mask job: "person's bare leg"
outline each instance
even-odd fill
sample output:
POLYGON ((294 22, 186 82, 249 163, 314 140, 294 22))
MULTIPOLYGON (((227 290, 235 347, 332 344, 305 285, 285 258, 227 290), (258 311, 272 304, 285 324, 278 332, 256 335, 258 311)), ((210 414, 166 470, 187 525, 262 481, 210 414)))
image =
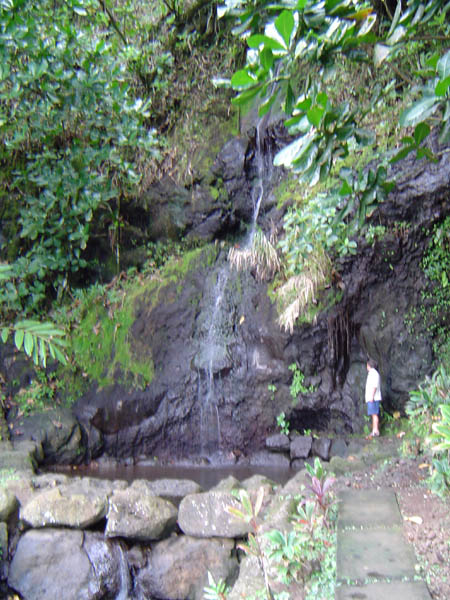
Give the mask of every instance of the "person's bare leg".
POLYGON ((372 435, 379 435, 379 415, 375 414, 373 415, 372 416, 372 435))

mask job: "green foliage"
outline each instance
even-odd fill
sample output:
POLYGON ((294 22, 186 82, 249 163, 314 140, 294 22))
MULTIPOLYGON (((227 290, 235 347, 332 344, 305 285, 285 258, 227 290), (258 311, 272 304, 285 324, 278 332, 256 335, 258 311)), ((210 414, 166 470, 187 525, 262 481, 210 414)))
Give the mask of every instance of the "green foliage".
MULTIPOLYGON (((449 4, 436 0, 424 4, 414 0, 398 4, 394 15, 374 26, 377 17, 369 3, 332 1, 316 2, 307 0, 278 3, 227 0, 220 14, 233 16, 237 24, 235 32, 245 38, 248 47, 245 66, 233 74, 230 84, 237 94, 232 102, 242 107, 255 102, 261 117, 274 107, 286 115, 285 124, 293 140, 276 155, 274 163, 296 171, 299 180, 315 186, 319 181, 324 187, 329 176, 336 178, 339 168, 355 157, 362 147, 373 147, 379 154, 379 141, 369 128, 376 120, 374 113, 383 111, 386 98, 396 86, 416 83, 409 77, 405 77, 397 63, 404 59, 405 54, 423 52, 426 64, 432 71, 432 83, 426 101, 417 103, 403 112, 400 123, 404 125, 417 125, 413 135, 403 138, 404 147, 396 157, 403 157, 413 150, 420 156, 434 158, 423 142, 430 130, 430 124, 424 120, 437 114, 442 125, 441 140, 446 139, 449 119, 448 98, 448 51, 443 57, 435 52, 429 57, 429 48, 440 48, 430 33, 428 46, 411 39, 428 29, 449 35, 445 18, 449 4), (357 93, 351 83, 347 92, 343 78, 339 79, 339 69, 348 67, 350 60, 370 70, 370 62, 382 73, 390 69, 397 79, 387 80, 384 89, 375 87, 372 97, 367 100, 367 82, 364 92, 357 93)), ((285 218, 285 238, 281 243, 288 277, 297 277, 314 258, 318 246, 329 255, 344 256, 357 251, 355 238, 395 184, 388 181, 386 167, 382 164, 375 167, 341 168, 339 185, 326 191, 322 190, 306 202, 293 203, 285 218)), ((292 329, 293 318, 301 314, 289 300, 287 318, 280 317, 292 329)), ((309 301, 317 299, 310 293, 309 301)))
MULTIPOLYGON (((442 415, 441 420, 437 423, 433 423, 433 431, 435 432, 438 442, 433 446, 433 450, 437 452, 447 451, 450 450, 450 397, 448 397, 449 404, 443 404, 439 406, 442 415)), ((450 395, 450 389, 449 392, 450 395)))
MULTIPOLYGON (((48 354, 53 359, 65 364, 67 362, 63 349, 67 344, 63 337, 65 335, 64 331, 58 328, 52 323, 41 322, 30 320, 24 320, 18 321, 11 325, 7 325, 0 322, 0 334, 2 343, 6 343, 10 335, 14 332, 14 344, 18 350, 23 350, 27 356, 31 357, 36 365, 41 364, 46 367, 48 354)), ((0 281, 4 282, 8 282, 11 276, 12 270, 10 265, 0 264, 0 281)))
POLYGON ((286 418, 284 411, 282 411, 277 417, 276 421, 277 425, 280 429, 281 433, 286 434, 284 435, 289 435, 290 430, 290 426, 289 422, 286 418))
POLYGON ((435 372, 431 378, 427 378, 415 391, 410 392, 410 399, 405 408, 413 433, 417 436, 422 447, 434 452, 430 477, 427 482, 431 490, 439 494, 443 494, 447 492, 450 486, 450 468, 449 459, 450 437, 450 373, 448 365, 441 365, 435 372))
POLYGON ((290 387, 290 393, 293 399, 293 403, 296 404, 297 403, 299 394, 307 395, 306 394, 314 393, 315 389, 313 385, 307 386, 304 384, 305 376, 303 372, 300 369, 297 364, 294 363, 289 366, 289 370, 293 371, 293 378, 290 387))
POLYGON ((450 373, 444 365, 440 365, 431 377, 427 377, 423 383, 417 389, 410 392, 409 400, 405 406, 405 410, 415 434, 423 440, 429 442, 429 437, 432 432, 432 426, 434 421, 439 418, 440 412, 440 405, 448 398, 450 401, 450 373))
POLYGON ((43 411, 47 409, 52 408, 55 404, 56 398, 58 391, 62 389, 63 385, 62 380, 59 379, 57 372, 48 373, 42 368, 35 369, 35 377, 26 388, 21 388, 14 398, 14 402, 17 403, 18 409, 17 417, 43 411))
POLYGON ((302 499, 297 505, 296 511, 292 519, 293 529, 285 533, 277 530, 273 530, 266 534, 271 546, 268 556, 276 568, 278 576, 283 583, 288 584, 292 581, 300 581, 304 583, 307 598, 312 599, 319 597, 329 600, 334 599, 336 566, 335 549, 336 539, 333 525, 336 519, 335 502, 330 490, 334 481, 331 477, 324 479, 324 473, 322 465, 317 459, 316 464, 307 471, 311 477, 311 484, 310 489, 316 488, 317 481, 321 482, 322 488, 327 488, 327 503, 328 507, 326 512, 317 500, 317 496, 315 492, 316 501, 302 499))
POLYGON ((413 136, 406 136, 401 139, 403 147, 392 160, 394 162, 403 158, 411 152, 415 151, 418 159, 425 157, 431 160, 437 161, 432 152, 421 144, 430 132, 430 126, 426 121, 439 112, 441 127, 439 139, 442 144, 447 144, 450 140, 450 49, 441 57, 435 52, 426 62, 426 66, 430 69, 425 74, 429 76, 421 91, 421 98, 404 110, 400 117, 400 124, 405 127, 410 126, 415 126, 413 136))
POLYGON ((204 600, 225 600, 229 590, 224 580, 220 579, 216 582, 212 575, 208 570, 208 581, 209 585, 204 588, 204 600))
POLYGON ((11 265, 16 281, 16 294, 21 310, 29 310, 41 302, 49 285, 61 293, 67 288, 69 275, 87 266, 83 254, 91 235, 94 218, 102 211, 106 234, 116 238, 120 220, 120 199, 130 193, 139 181, 139 176, 132 165, 136 152, 151 155, 155 149, 154 133, 144 126, 149 114, 149 103, 135 98, 130 92, 129 77, 123 66, 123 58, 110 42, 110 32, 101 28, 102 22, 97 3, 92 0, 74 0, 55 4, 47 0, 38 3, 27 0, 10 0, 0 6, 0 51, 1 61, 0 96, 2 108, 0 121, 1 159, 7 174, 1 194, 12 202, 19 202, 20 256, 11 265))
POLYGON ((422 267, 431 284, 429 289, 423 292, 424 305, 422 310, 425 322, 438 344, 445 342, 448 332, 448 317, 450 313, 450 297, 449 293, 450 285, 450 217, 447 217, 444 221, 433 228, 431 239, 422 260, 422 267))
POLYGON ((322 512, 325 526, 329 526, 327 520, 329 512, 335 501, 331 492, 331 489, 335 481, 334 477, 327 477, 319 458, 316 457, 313 466, 305 462, 305 467, 311 478, 311 482, 308 487, 313 494, 316 504, 322 512))

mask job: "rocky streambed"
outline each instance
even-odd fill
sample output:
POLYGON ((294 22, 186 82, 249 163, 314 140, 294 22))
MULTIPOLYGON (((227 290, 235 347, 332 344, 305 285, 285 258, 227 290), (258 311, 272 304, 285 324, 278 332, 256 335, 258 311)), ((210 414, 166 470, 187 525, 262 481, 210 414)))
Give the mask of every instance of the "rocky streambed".
MULTIPOLYGON (((255 558, 242 555, 236 546, 248 533, 250 525, 228 513, 227 507, 240 506, 232 490, 246 489, 253 499, 261 487, 265 490, 259 535, 262 544, 267 543, 264 533, 276 528, 285 532, 291 528, 290 519, 307 478, 306 470, 293 471, 291 479, 284 485, 277 484, 262 475, 255 475, 241 482, 230 476, 208 491, 192 480, 182 479, 137 480, 130 482, 51 473, 37 474, 35 468, 39 455, 33 442, 16 443, 14 448, 9 442, 2 442, 0 497, 1 592, 5 598, 18 592, 23 600, 120 599, 201 599, 210 572, 216 581, 223 578, 232 588, 229 598, 233 600, 255 593, 264 587, 263 575, 255 558)), ((375 455, 362 440, 352 439, 347 446, 347 456, 333 456, 327 465, 335 472, 364 469, 366 465, 391 454, 392 448, 385 443, 375 455)))

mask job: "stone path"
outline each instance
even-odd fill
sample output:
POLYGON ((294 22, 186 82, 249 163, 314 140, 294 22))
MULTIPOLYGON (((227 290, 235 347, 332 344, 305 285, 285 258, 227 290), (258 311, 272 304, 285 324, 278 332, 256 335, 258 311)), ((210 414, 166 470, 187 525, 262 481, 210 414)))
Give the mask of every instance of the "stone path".
POLYGON ((418 580, 416 568, 416 560, 413 549, 405 540, 402 533, 402 520, 395 493, 389 490, 345 490, 339 493, 339 507, 337 545, 337 577, 336 600, 432 600, 424 580, 418 580))

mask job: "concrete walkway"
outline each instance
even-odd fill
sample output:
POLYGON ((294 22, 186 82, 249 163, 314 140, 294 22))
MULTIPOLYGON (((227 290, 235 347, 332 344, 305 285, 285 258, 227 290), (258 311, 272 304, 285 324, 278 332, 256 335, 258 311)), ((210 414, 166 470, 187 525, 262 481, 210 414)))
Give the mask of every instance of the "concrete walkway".
POLYGON ((395 493, 389 490, 346 490, 339 493, 339 507, 337 545, 337 577, 336 600, 432 600, 424 581, 418 579, 416 568, 416 560, 412 546, 405 541, 402 531, 402 520, 395 493))

